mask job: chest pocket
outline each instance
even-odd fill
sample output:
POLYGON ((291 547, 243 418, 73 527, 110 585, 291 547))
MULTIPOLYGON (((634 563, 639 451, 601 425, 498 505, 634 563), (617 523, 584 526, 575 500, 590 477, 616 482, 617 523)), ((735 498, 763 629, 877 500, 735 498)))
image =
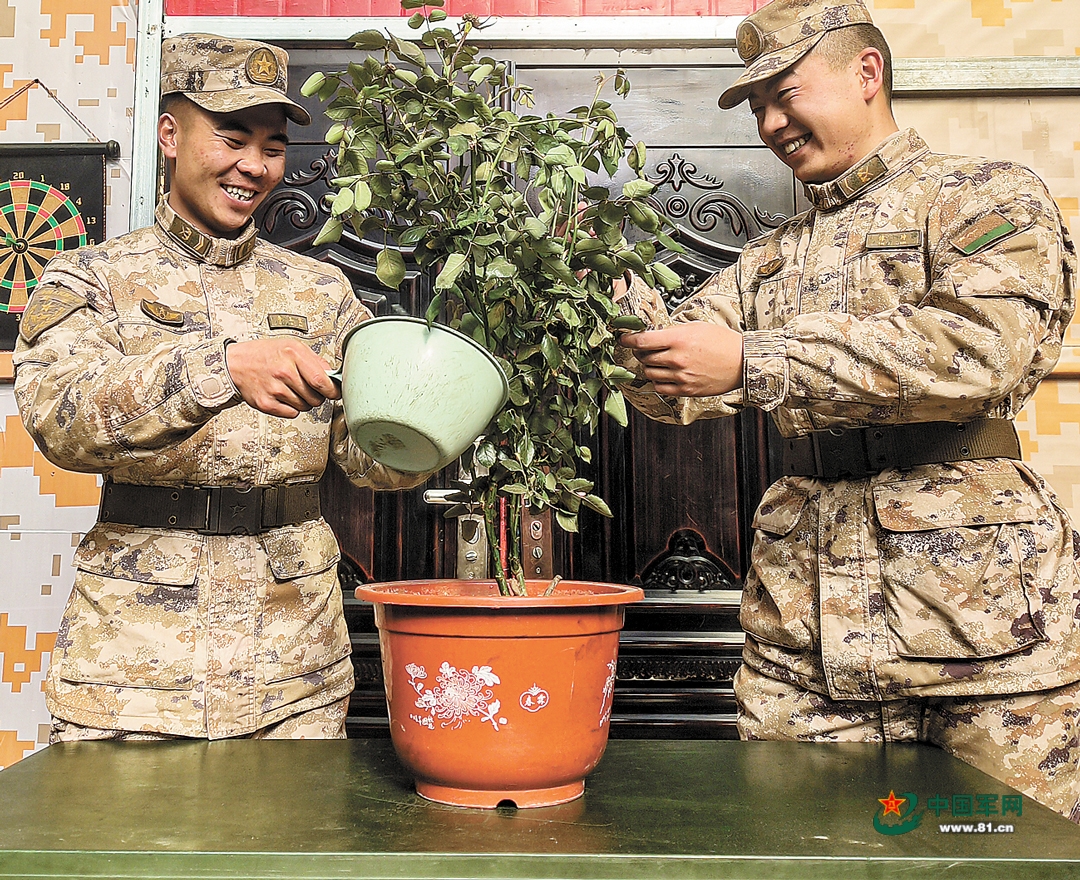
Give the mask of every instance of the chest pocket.
POLYGON ((61 679, 125 687, 164 689, 187 689, 192 686, 198 599, 197 579, 203 548, 201 541, 168 531, 98 524, 87 534, 75 553, 76 581, 57 639, 61 679))
POLYGON ((200 342, 209 337, 209 322, 204 306, 200 311, 184 310, 163 304, 153 299, 142 299, 121 315, 118 328, 125 354, 133 355, 149 353, 161 345, 174 345, 181 342, 194 343, 200 342))
POLYGON ((865 249, 848 264, 846 271, 847 311, 858 316, 866 316, 894 308, 901 303, 918 304, 923 300, 928 289, 927 264, 922 232, 918 230, 896 230, 892 231, 875 231, 867 235, 865 249))
POLYGON ((883 484, 874 488, 874 504, 879 531, 878 543, 887 620, 893 649, 901 656, 931 659, 988 658, 1010 654, 1047 639, 1042 628, 1041 600, 1036 584, 1036 561, 1030 558, 1036 543, 1034 525, 1040 500, 1017 473, 969 474, 951 483, 914 480, 883 484))

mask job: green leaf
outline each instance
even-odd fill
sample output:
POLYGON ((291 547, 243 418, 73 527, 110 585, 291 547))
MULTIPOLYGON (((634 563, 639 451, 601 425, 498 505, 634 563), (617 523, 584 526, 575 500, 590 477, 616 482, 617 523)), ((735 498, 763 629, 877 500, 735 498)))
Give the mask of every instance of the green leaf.
POLYGON ((333 217, 339 217, 347 213, 353 209, 354 203, 354 197, 352 188, 342 188, 334 198, 331 205, 331 212, 333 217))
POLYGON ((339 219, 331 217, 324 224, 321 230, 312 243, 315 246, 330 242, 335 242, 339 240, 345 224, 339 219))
POLYGON ((645 167, 646 159, 646 147, 643 141, 637 141, 626 157, 629 167, 636 172, 640 172, 645 167))
POLYGON ((644 260, 634 250, 623 250, 616 253, 616 259, 620 267, 624 267, 634 271, 640 274, 644 272, 645 268, 644 260))
POLYGON ((400 4, 403 10, 420 9, 427 5, 426 0, 401 0, 400 4))
POLYGON ((422 49, 410 42, 402 40, 392 35, 390 37, 391 45, 391 49, 394 55, 400 59, 412 63, 421 68, 426 67, 426 57, 422 49))
POLYGON ((624 184, 622 190, 624 196, 631 199, 637 199, 651 194, 655 189, 654 184, 642 179, 634 179, 624 184))
POLYGON ((498 459, 497 452, 495 445, 489 441, 484 441, 479 444, 474 455, 475 462, 483 467, 490 469, 496 465, 498 459))
POLYGON ((544 163, 548 165, 559 166, 577 165, 577 160, 572 148, 562 143, 546 152, 543 156, 544 163))
POLYGON ((541 341, 541 350, 546 361, 549 367, 556 369, 561 365, 563 358, 562 352, 556 340, 551 335, 545 335, 541 341))
POLYGON ((341 123, 336 123, 327 130, 324 140, 329 144, 336 144, 341 141, 345 131, 345 125, 341 123))
POLYGON ((400 252, 392 248, 386 247, 378 255, 376 261, 376 278, 386 286, 396 290, 406 274, 406 268, 404 260, 400 252))
MULTIPOLYGON (((433 9, 428 16, 429 21, 433 23, 444 21, 447 17, 447 13, 441 9, 433 9)), ((428 5, 435 5, 433 3, 428 5)))
POLYGON ((369 29, 352 35, 348 40, 357 50, 369 51, 385 49, 387 45, 386 37, 378 30, 369 29))
POLYGON ((606 517, 612 518, 613 514, 610 508, 604 500, 597 496, 592 494, 586 494, 582 499, 584 504, 588 507, 606 517))
POLYGON ((321 72, 315 72, 310 76, 301 87, 300 94, 305 97, 310 97, 319 91, 328 78, 321 72))
POLYGON ((687 252, 684 247, 667 234, 661 232, 657 234, 657 240, 667 249, 677 253, 683 254, 687 252))
POLYGON ((425 320, 430 324, 436 321, 442 308, 443 300, 442 294, 436 294, 430 302, 425 312, 425 320))
POLYGON ((356 181, 353 187, 353 208, 357 211, 364 211, 370 206, 372 199, 372 194, 370 188, 363 179, 356 181))
POLYGON ((434 287, 437 290, 443 290, 452 286, 464 267, 467 259, 466 254, 462 253, 452 253, 445 261, 441 270, 435 280, 434 287))
POLYGON ((471 82, 478 83, 485 79, 493 73, 494 69, 494 65, 490 64, 482 64, 475 70, 469 78, 471 82))
POLYGON ((678 274, 664 263, 660 262, 655 262, 651 264, 652 271, 658 282, 668 290, 676 289, 681 286, 682 280, 678 274))
POLYGON ((646 325, 644 321, 637 315, 620 315, 611 322, 612 330, 637 332, 645 329, 646 325))
POLYGON ((500 256, 488 263, 485 268, 485 273, 488 277, 505 278, 512 278, 517 276, 518 268, 504 258, 500 256))
POLYGON ((450 152, 457 156, 463 156, 469 149, 469 141, 465 137, 458 135, 450 135, 447 140, 447 146, 450 152))
POLYGON ((626 427, 628 423, 628 416, 624 398, 621 392, 617 390, 613 390, 608 393, 604 405, 605 413, 621 426, 626 427))
MULTIPOLYGON (((427 20, 423 13, 419 12, 415 12, 408 20, 407 24, 412 29, 419 29, 425 22, 427 20)), ((403 0, 402 4, 403 8, 410 8, 405 6, 405 2, 411 2, 411 0, 403 0)))
POLYGON ((529 217, 523 224, 525 230, 534 240, 539 240, 546 236, 548 231, 547 225, 539 219, 534 217, 529 217))
POLYGON ((578 519, 576 514, 572 514, 566 513, 560 510, 555 511, 557 524, 566 532, 574 533, 578 533, 578 519))

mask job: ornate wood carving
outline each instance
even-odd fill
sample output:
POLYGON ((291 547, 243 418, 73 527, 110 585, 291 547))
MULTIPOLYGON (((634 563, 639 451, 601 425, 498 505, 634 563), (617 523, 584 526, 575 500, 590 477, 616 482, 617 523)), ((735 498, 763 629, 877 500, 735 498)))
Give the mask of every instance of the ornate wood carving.
POLYGON ((642 573, 642 584, 648 590, 664 591, 673 593, 683 590, 693 590, 699 592, 718 589, 729 590, 737 589, 736 577, 727 563, 709 550, 705 538, 694 529, 678 529, 669 538, 667 550, 648 564, 642 573))

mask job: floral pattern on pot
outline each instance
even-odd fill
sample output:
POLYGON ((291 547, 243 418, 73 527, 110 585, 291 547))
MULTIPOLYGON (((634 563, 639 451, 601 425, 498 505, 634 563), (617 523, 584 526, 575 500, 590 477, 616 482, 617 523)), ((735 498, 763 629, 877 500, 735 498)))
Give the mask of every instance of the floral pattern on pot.
POLYGON ((507 718, 499 716, 501 701, 493 699, 494 693, 490 688, 502 682, 489 666, 473 666, 471 671, 457 668, 444 661, 440 667, 436 687, 428 688, 424 681, 428 676, 424 666, 409 663, 405 668, 410 678, 410 683, 418 695, 415 707, 428 711, 426 715, 409 715, 416 723, 433 730, 437 719, 443 728, 458 729, 467 721, 475 717, 492 724, 496 732, 507 723, 507 718))
POLYGON ((601 727, 608 723, 612 711, 614 690, 616 675, 616 661, 608 661, 608 676, 605 682, 601 704, 602 704, 600 722, 601 727))

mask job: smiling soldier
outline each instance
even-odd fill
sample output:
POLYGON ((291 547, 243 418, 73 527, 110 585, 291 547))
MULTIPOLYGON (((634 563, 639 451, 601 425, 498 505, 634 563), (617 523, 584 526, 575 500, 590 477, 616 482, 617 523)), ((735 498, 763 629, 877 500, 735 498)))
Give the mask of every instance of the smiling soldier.
POLYGON ((929 741, 1079 822, 1080 650, 1076 556, 1080 541, 1045 482, 1023 463, 1012 420, 1055 364, 1075 305, 1076 254, 1058 210, 1042 182, 1028 169, 1006 162, 934 154, 915 131, 898 129, 891 110, 890 50, 861 1, 774 0, 741 22, 736 45, 747 69, 719 98, 723 109, 748 101, 762 140, 803 184, 811 209, 747 245, 734 265, 715 276, 669 317, 661 298, 636 278, 615 287, 624 310, 642 315, 651 329, 624 337, 627 364, 642 380, 628 396, 650 417, 681 424, 755 407, 770 413, 783 437, 783 476, 766 492, 755 515, 754 545, 740 610, 746 645, 735 683, 743 738, 821 741, 929 741))
POLYGON ((399 474, 374 463, 349 439, 337 390, 326 371, 340 364, 342 340, 353 326, 370 317, 339 270, 258 240, 252 214, 284 176, 288 121, 309 125, 309 113, 286 97, 287 53, 275 47, 252 41, 189 33, 163 42, 158 143, 168 165, 170 188, 150 226, 95 246, 58 254, 47 266, 21 321, 15 392, 24 424, 48 459, 63 468, 105 475, 99 520, 76 550, 76 581, 60 627, 45 690, 56 740, 186 737, 342 737, 353 672, 337 574, 338 544, 320 513, 318 482, 329 457, 358 485, 395 489, 420 482, 428 475, 399 474))

